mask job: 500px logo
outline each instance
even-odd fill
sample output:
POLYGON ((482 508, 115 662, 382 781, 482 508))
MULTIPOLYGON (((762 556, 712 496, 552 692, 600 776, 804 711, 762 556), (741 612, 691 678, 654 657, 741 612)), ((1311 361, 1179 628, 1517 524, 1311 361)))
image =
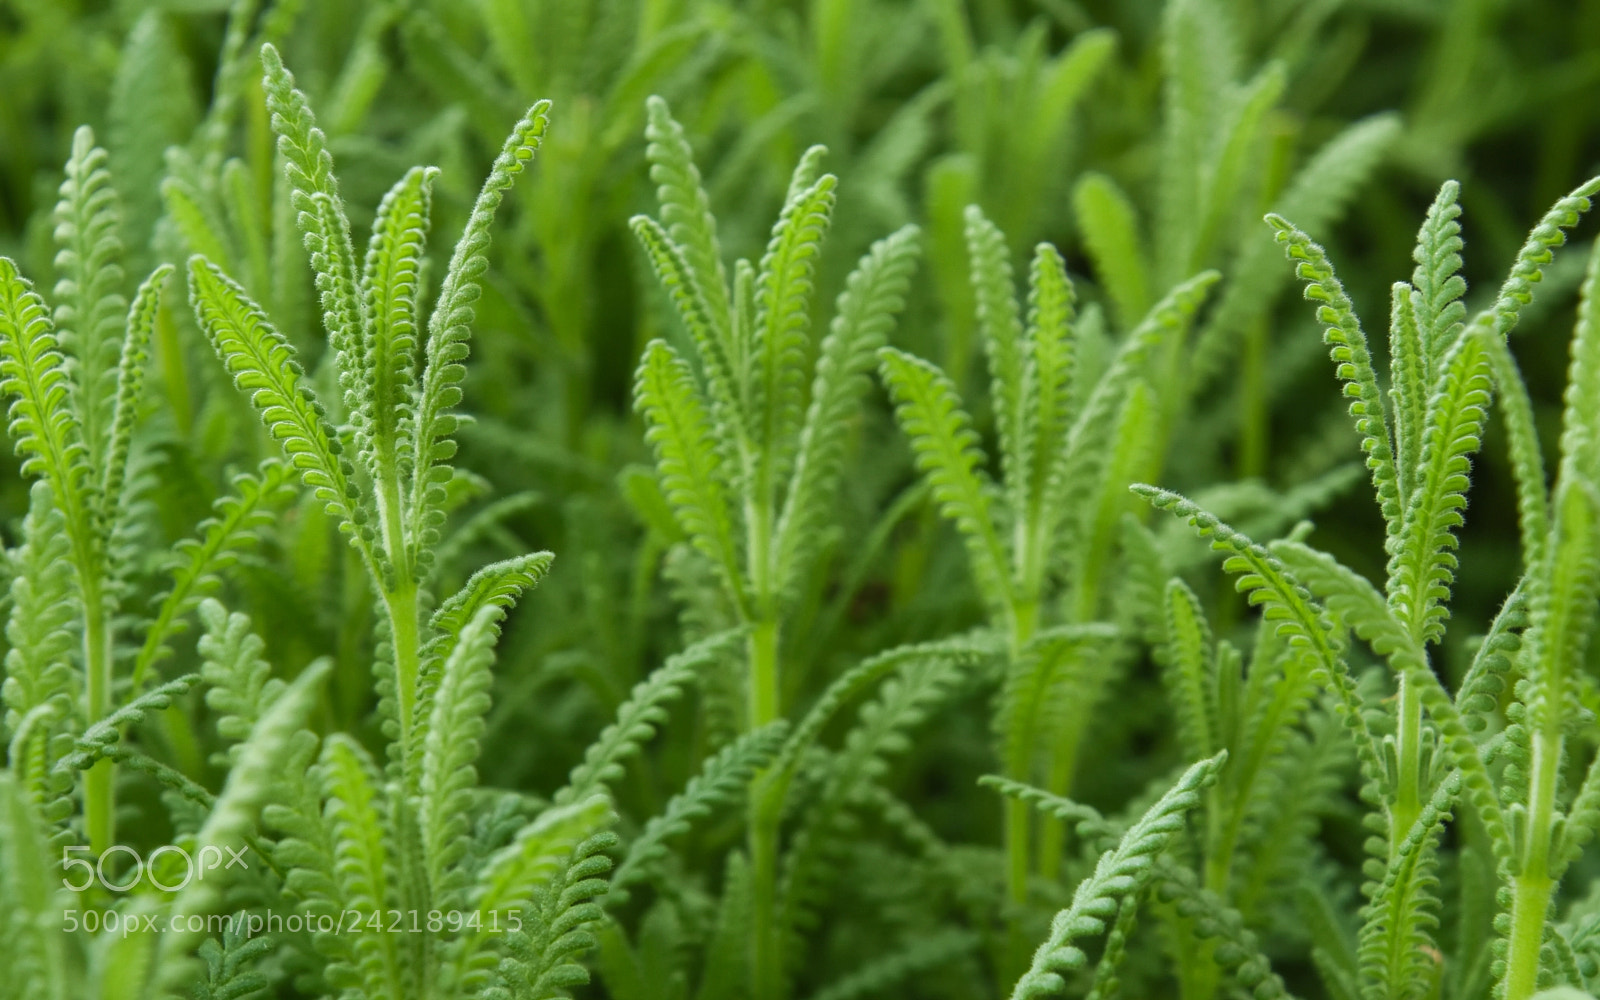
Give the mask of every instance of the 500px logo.
MULTIPOLYGON (((201 847, 193 856, 184 848, 173 845, 165 845, 157 848, 145 859, 133 848, 123 845, 112 845, 91 862, 90 858, 73 856, 78 852, 91 852, 92 848, 86 845, 72 845, 63 847, 62 869, 69 874, 61 880, 64 886, 74 892, 85 892, 97 883, 105 889, 116 892, 130 891, 144 879, 157 889, 170 892, 182 889, 194 880, 203 880, 207 871, 236 867, 250 868, 244 857, 245 848, 208 845, 201 847), (157 860, 167 856, 182 858, 182 880, 163 882, 158 876, 157 860), (107 861, 117 855, 127 855, 132 860, 132 867, 121 875, 122 881, 114 882, 106 871, 107 861), (81 880, 75 882, 71 876, 78 867, 82 869, 81 880)), ((179 869, 175 861, 162 866, 171 880, 179 869)))

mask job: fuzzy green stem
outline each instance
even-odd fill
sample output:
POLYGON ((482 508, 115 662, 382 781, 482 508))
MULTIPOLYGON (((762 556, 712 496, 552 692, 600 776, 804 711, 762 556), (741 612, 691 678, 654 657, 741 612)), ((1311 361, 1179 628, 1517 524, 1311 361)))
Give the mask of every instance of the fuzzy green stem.
MULTIPOLYGON (((97 579, 84 588, 86 691, 87 720, 91 725, 110 714, 113 682, 112 631, 109 613, 102 596, 97 579)), ((91 847, 98 855, 113 845, 115 837, 115 775, 113 762, 103 758, 85 774, 85 824, 91 847)))
MULTIPOLYGON (((1028 803, 1007 796, 1004 803, 1003 817, 1007 868, 1007 893, 1012 912, 1008 924, 1006 959, 1002 974, 1007 983, 1025 970, 1029 952, 1029 940, 1022 922, 1023 910, 1028 898, 1028 884, 1030 872, 1031 808, 1028 803)), ((1017 599, 1009 609, 1009 654, 1013 666, 1019 661, 1037 629, 1040 602, 1034 597, 1017 599)), ((1030 748, 1024 748, 1020 759, 1008 761, 1009 777, 1019 781, 1030 781, 1030 748)))
MULTIPOLYGON (((752 970, 755 1000, 777 1000, 781 990, 781 961, 778 936, 776 897, 779 809, 763 808, 762 783, 759 775, 752 786, 749 828, 749 843, 753 896, 752 970)), ((756 623, 747 641, 750 662, 748 726, 753 730, 779 719, 779 627, 775 618, 768 617, 756 623)))
POLYGON ((1546 919, 1555 884, 1549 873, 1551 838, 1561 754, 1560 728, 1548 725, 1539 732, 1533 747, 1525 856, 1518 873, 1512 880, 1513 898, 1508 946, 1505 1000, 1527 1000, 1537 992, 1541 953, 1546 919))
POLYGON ((400 729, 400 746, 409 747, 415 719, 417 683, 420 672, 420 646, 418 592, 417 584, 406 574, 403 579, 397 579, 394 587, 384 591, 384 602, 389 622, 394 663, 396 708, 400 729))
MULTIPOLYGON (((1076 770, 1081 742, 1088 723, 1087 717, 1075 708, 1060 729, 1045 787, 1054 794, 1067 796, 1076 770)), ((1053 881, 1058 875, 1066 843, 1067 829, 1062 820, 1052 816, 1041 818, 1038 849, 1038 869, 1042 878, 1053 881)), ((1103 562, 1086 559, 1070 604, 1072 621, 1086 623, 1093 620, 1098 610, 1103 562)), ((1079 691, 1079 698, 1093 700, 1099 692, 1079 691)))
POLYGON ((1399 725, 1397 737, 1398 779, 1395 802, 1391 812, 1390 835, 1391 848, 1403 841, 1421 813, 1423 776, 1421 772, 1422 705, 1416 689, 1416 683, 1402 673, 1399 686, 1399 725))
POLYGON ((411 734, 415 725, 416 693, 421 666, 420 653, 421 636, 418 601, 419 595, 404 527, 401 477, 394 451, 392 435, 380 429, 376 442, 380 470, 378 501, 384 544, 392 570, 392 580, 386 581, 368 555, 366 562, 374 574, 374 583, 382 594, 389 621, 395 672, 395 699, 400 731, 400 746, 407 749, 403 759, 411 759, 411 734))

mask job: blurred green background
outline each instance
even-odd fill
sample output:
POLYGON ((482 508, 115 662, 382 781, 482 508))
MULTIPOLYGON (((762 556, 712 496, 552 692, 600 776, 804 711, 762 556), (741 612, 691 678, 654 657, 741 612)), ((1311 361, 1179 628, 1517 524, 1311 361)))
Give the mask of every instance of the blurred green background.
MULTIPOLYGON (((556 571, 508 627, 484 780, 547 791, 636 680, 682 641, 660 566, 670 538, 630 501, 629 472, 647 458, 629 395, 640 348, 651 336, 681 337, 626 223, 654 203, 642 142, 645 96, 663 94, 692 137, 728 255, 758 257, 796 158, 810 143, 826 144, 841 194, 817 295, 828 302, 870 241, 909 221, 924 228, 925 256, 894 343, 942 365, 975 401, 985 396, 960 213, 974 201, 1006 232, 1017 261, 1040 239, 1061 247, 1083 299, 1101 305, 1111 337, 1176 281, 1212 265, 1226 278, 1201 324, 1207 359, 1156 463, 1163 485, 1198 493, 1233 483, 1236 502, 1280 532, 1299 516, 1295 488, 1315 482, 1317 544, 1379 578, 1382 528, 1359 476, 1338 472, 1360 459, 1316 330, 1260 215, 1279 209, 1326 245, 1371 332, 1386 325, 1389 282, 1409 276, 1416 226, 1442 180, 1461 180, 1469 302, 1476 308, 1546 205, 1600 169, 1600 0, 943 0, 726 3, 713 0, 334 0, 0 1, 0 248, 46 289, 53 283, 52 206, 75 127, 88 123, 107 147, 123 206, 130 284, 157 261, 204 249, 264 302, 315 371, 324 340, 311 311, 311 274, 281 204, 255 54, 263 40, 279 45, 327 132, 358 233, 391 183, 415 162, 441 166, 428 280, 434 281, 505 130, 538 97, 555 101, 549 140, 501 216, 469 365, 463 454, 453 534, 434 587, 447 594, 479 563, 536 548, 557 552, 556 571), (1101 288, 1094 263, 1091 193, 1121 192, 1095 203, 1130 215, 1148 287, 1101 288), (203 228, 226 234, 215 247, 193 245, 203 228)), ((843 664, 895 642, 935 638, 982 617, 956 542, 916 490, 908 452, 874 389, 825 564, 796 637, 789 703, 801 703, 843 664)), ((277 669, 290 674, 324 651, 340 651, 328 727, 368 726, 370 609, 344 547, 311 503, 299 503, 235 575, 229 602, 255 616, 277 669)), ((180 295, 168 295, 153 364, 160 390, 141 450, 151 482, 145 528, 158 555, 204 515, 229 476, 270 452, 253 416, 222 378, 180 295)), ((1456 606, 1464 637, 1493 611, 1517 573, 1516 505, 1497 423, 1476 465, 1456 606)), ((984 769, 982 709, 951 719, 920 748, 909 779, 918 811, 951 838, 993 841, 994 810, 961 809, 947 793, 984 769)), ((1514 341, 1549 446, 1554 444, 1581 252, 1562 255, 1514 341)), ((1126 748, 1083 776, 1083 798, 1121 802, 1125 788, 1172 763, 1149 670, 1127 680, 1150 707, 1105 724, 1104 745, 1126 748)), ((629 784, 643 816, 688 773, 716 734, 698 733, 667 743, 629 784)), ((28 495, 9 455, 0 469, 0 525, 11 543, 28 495)))

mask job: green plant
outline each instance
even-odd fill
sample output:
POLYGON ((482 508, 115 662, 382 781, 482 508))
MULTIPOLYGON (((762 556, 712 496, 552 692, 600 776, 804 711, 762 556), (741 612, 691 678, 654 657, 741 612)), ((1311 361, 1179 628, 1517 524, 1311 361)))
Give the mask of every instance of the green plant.
POLYGON ((1516 222, 1593 172, 1600 5, 1253 0, 867 0, 745 4, 726 0, 13 2, 0 15, 0 387, 19 454, 0 461, 5 773, 0 776, 0 959, 8 995, 33 998, 593 997, 639 1000, 1220 996, 1349 1000, 1600 995, 1600 893, 1593 884, 1595 717, 1595 268, 1585 187, 1561 200, 1527 242, 1516 222), (1360 433, 1351 440, 1312 332, 1325 332, 1360 433), (1388 295, 1392 330, 1367 347, 1354 315, 1388 295), (1139 487, 1211 534, 1153 514, 1128 482, 1168 483, 1193 499, 1139 487), (1511 280, 1491 287, 1477 263, 1516 255, 1511 280), (1556 331, 1581 302, 1572 359, 1556 331), (1379 506, 1347 500, 1367 469, 1379 506), (1298 270, 1317 309, 1286 301, 1298 270))
MULTIPOLYGON (((1268 217, 1313 302, 1355 422, 1387 528, 1388 580, 1383 593, 1332 557, 1291 539, 1263 548, 1184 498, 1149 487, 1135 487, 1152 502, 1186 518, 1226 556, 1224 567, 1287 639, 1305 673, 1330 691, 1356 743, 1374 838, 1355 968, 1333 973, 1377 996, 1424 996, 1442 989, 1437 952, 1439 839, 1460 798, 1470 807, 1484 835, 1470 844, 1499 874, 1493 977, 1504 997, 1527 998, 1559 977, 1559 959, 1546 958, 1548 911, 1561 876, 1593 834, 1592 769, 1574 793, 1561 789, 1568 733, 1583 714, 1577 677, 1593 622, 1596 548, 1590 530, 1595 505, 1593 296, 1600 292, 1600 254, 1592 254, 1573 345, 1559 466, 1554 486, 1547 486, 1526 392, 1505 341, 1554 254, 1600 187, 1598 178, 1559 201, 1533 231, 1493 302, 1469 319, 1464 306, 1456 184, 1444 185, 1419 234, 1413 282, 1393 285, 1390 387, 1381 389, 1362 328, 1321 247, 1278 216, 1268 217), (1498 381, 1516 473, 1526 569, 1454 696, 1442 685, 1426 650, 1443 640, 1471 458, 1479 450, 1494 383, 1498 381), (1380 711, 1364 698, 1352 670, 1345 631, 1352 630, 1390 665, 1398 689, 1390 710, 1380 711), (1515 680, 1503 731, 1489 733, 1509 675, 1515 680)), ((1191 697, 1184 715, 1203 724, 1209 711, 1206 698, 1191 697)), ((1220 847, 1223 881, 1235 845, 1226 835, 1220 847)), ((1455 984, 1471 994, 1470 977, 1455 984)))

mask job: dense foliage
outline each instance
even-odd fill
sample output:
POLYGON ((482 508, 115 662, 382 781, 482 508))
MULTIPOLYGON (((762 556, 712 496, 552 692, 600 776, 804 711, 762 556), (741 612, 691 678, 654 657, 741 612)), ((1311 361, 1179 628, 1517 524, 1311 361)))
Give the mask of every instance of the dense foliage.
POLYGON ((12 0, 0 8, 0 377, 10 443, 0 471, 5 765, 0 781, 0 992, 29 1000, 223 998, 738 1000, 1113 997, 1519 1000, 1600 993, 1600 651, 1600 249, 1589 214, 1600 174, 1600 1, 1518 5, 1499 0, 764 0, 182 0, 12 0))

